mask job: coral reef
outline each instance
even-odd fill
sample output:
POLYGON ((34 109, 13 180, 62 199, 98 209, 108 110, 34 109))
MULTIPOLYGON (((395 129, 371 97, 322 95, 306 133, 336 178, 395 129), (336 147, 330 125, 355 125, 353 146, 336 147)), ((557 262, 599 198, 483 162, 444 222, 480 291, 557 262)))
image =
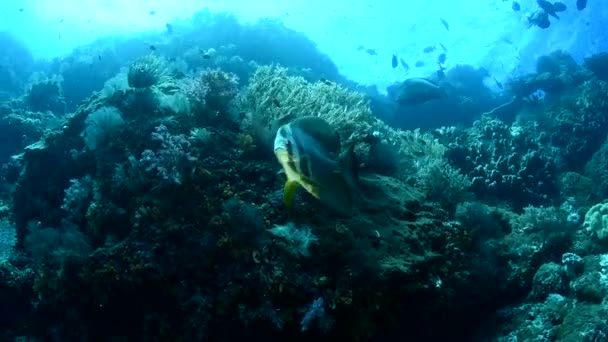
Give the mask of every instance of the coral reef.
POLYGON ((608 70, 605 68, 608 64, 608 52, 600 52, 602 53, 595 54, 584 59, 584 66, 589 70, 600 80, 608 82, 608 70))
POLYGON ((138 89, 150 88, 163 82, 163 78, 167 76, 166 68, 161 59, 155 55, 149 53, 149 55, 139 58, 129 66, 128 75, 127 74, 129 86, 138 89))
POLYGON ((517 96, 523 98, 527 97, 534 93, 539 89, 549 94, 557 96, 566 90, 574 87, 591 78, 591 73, 577 64, 575 60, 565 51, 558 50, 546 56, 542 56, 537 60, 536 73, 527 75, 520 78, 510 80, 507 85, 510 91, 517 96))
POLYGON ((181 341, 263 339, 310 340, 475 340, 486 341, 543 340, 547 341, 598 340, 605 336, 608 295, 605 184, 608 88, 590 58, 584 69, 563 51, 539 58, 537 73, 512 82, 515 99, 490 92, 484 83, 489 74, 484 70, 462 65, 446 72, 445 86, 452 96, 444 103, 418 109, 450 107, 470 119, 457 127, 405 130, 387 126, 376 110, 394 113, 390 98, 342 80, 334 65, 301 35, 272 20, 240 25, 233 15, 200 12, 188 24, 177 22, 161 38, 155 33, 144 37, 155 44, 153 54, 135 38, 98 41, 49 66, 42 78, 34 74, 24 92, 0 101, 0 128, 2 135, 0 182, 0 340, 152 340, 181 341), (338 132, 343 149, 354 147, 358 162, 357 203, 354 216, 339 217, 303 190, 294 199, 300 203, 289 210, 282 203, 284 176, 271 150, 276 128, 292 119, 309 115, 322 117, 338 132), (548 93, 547 97, 529 95, 540 88, 548 93), (294 51, 283 49, 287 41, 295 44, 294 51))
POLYGON ((471 190, 480 198, 488 200, 494 200, 508 201, 510 205, 520 209, 529 204, 537 205, 550 203, 552 198, 558 193, 557 184, 557 176, 554 163, 553 151, 541 143, 542 136, 536 133, 535 126, 515 124, 510 126, 499 120, 485 114, 480 120, 476 121, 471 129, 460 136, 456 137, 459 143, 451 145, 447 153, 448 159, 465 173, 471 180, 471 190))

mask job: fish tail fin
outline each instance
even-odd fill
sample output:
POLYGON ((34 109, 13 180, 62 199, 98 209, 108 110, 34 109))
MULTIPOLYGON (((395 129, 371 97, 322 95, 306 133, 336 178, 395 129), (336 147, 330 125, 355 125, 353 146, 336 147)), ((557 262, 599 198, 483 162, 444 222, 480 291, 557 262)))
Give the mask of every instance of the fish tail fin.
POLYGON ((287 180, 284 186, 284 198, 283 196, 284 205, 288 208, 292 208, 296 193, 297 190, 300 184, 296 181, 291 180, 287 180))
POLYGON ((356 187, 358 180, 358 162, 357 157, 354 151, 354 144, 351 144, 348 149, 341 154, 339 158, 340 166, 345 178, 351 187, 356 187))

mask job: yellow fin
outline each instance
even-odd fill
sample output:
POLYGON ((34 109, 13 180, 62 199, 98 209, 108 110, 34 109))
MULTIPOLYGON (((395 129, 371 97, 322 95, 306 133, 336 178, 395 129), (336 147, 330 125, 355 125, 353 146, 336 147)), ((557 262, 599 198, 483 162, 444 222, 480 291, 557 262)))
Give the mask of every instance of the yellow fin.
POLYGON ((284 186, 284 196, 283 200, 286 207, 290 208, 293 206, 293 202, 296 194, 297 188, 299 187, 299 183, 296 181, 291 180, 287 180, 284 186))
POLYGON ((320 199, 321 193, 321 186, 312 182, 307 179, 301 179, 302 185, 311 195, 318 199, 320 199))

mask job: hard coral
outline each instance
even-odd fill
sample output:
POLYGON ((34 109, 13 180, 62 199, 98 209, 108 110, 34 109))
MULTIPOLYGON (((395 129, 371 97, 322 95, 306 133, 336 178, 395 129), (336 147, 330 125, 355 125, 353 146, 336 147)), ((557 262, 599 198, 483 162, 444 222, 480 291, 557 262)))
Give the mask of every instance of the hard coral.
POLYGON ((62 114, 66 112, 66 103, 62 93, 61 78, 55 77, 50 78, 45 78, 33 81, 30 85, 25 99, 29 109, 33 111, 50 111, 56 114, 62 114))
POLYGON ((238 100, 238 107, 248 115, 250 121, 245 129, 252 131, 254 136, 264 145, 270 148, 277 129, 277 123, 287 118, 292 119, 303 116, 318 116, 328 121, 337 131, 340 136, 343 148, 353 143, 363 165, 370 159, 370 145, 386 142, 399 153, 405 148, 406 143, 402 132, 389 127, 374 117, 371 111, 368 100, 364 94, 353 91, 335 83, 321 82, 310 83, 302 77, 290 75, 287 68, 275 66, 260 66, 250 80, 249 84, 238 100))
POLYGON ((509 80, 508 85, 509 90, 517 96, 526 97, 540 89, 550 94, 558 94, 571 87, 575 87, 591 77, 590 73, 586 70, 578 65, 570 55, 564 51, 558 50, 548 55, 540 57, 537 61, 537 69, 535 74, 528 74, 516 79, 509 80))
POLYGON ((602 81, 592 80, 584 83, 578 87, 574 96, 569 97, 562 101, 562 105, 552 115, 553 128, 550 135, 551 143, 558 148, 563 164, 567 166, 572 170, 580 170, 581 166, 590 160, 594 151, 603 143, 608 130, 608 121, 603 113, 608 112, 608 83, 602 81))
POLYGON ((557 193, 557 182, 554 168, 552 151, 543 148, 534 127, 514 125, 510 126, 495 118, 485 115, 481 119, 475 122, 473 128, 466 132, 463 143, 452 145, 446 156, 459 168, 472 179, 471 190, 481 198, 495 198, 509 201, 517 208, 522 208, 529 204, 543 204, 548 200, 548 196, 557 193))
POLYGON ((230 103, 238 93, 238 85, 239 79, 235 74, 224 72, 219 69, 206 69, 196 78, 189 80, 185 87, 185 91, 188 97, 199 107, 207 106, 211 110, 223 112, 227 110, 230 103))
POLYGON ((594 73, 597 78, 604 81, 608 81, 608 52, 600 52, 602 53, 595 54, 584 59, 584 66, 589 70, 594 73))

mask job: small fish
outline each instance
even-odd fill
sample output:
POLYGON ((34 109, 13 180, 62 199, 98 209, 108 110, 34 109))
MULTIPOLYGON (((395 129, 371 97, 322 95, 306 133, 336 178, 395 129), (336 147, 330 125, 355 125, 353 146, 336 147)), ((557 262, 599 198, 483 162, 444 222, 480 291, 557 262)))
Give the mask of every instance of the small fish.
POLYGON ((443 53, 438 56, 438 61, 437 59, 438 64, 442 64, 445 63, 446 59, 446 57, 447 57, 445 53, 443 53))
POLYGON ((156 49, 157 48, 153 45, 150 45, 149 48, 150 50, 155 51, 156 49))
POLYGON ((165 24, 167 31, 167 33, 171 35, 174 32, 173 27, 171 24, 167 23, 165 24))
POLYGON ((545 29, 549 27, 550 26, 550 22, 548 16, 548 15, 545 11, 541 10, 538 10, 535 12, 527 18, 528 21, 531 27, 532 26, 534 25, 539 27, 540 28, 545 29))
POLYGON ((98 60, 101 61, 102 60, 102 56, 100 55, 98 55, 98 60))
POLYGON ((392 68, 396 68, 398 65, 398 59, 396 55, 394 54, 393 53, 392 60, 392 68))
POLYGON ((20 12, 24 12, 24 8, 19 8, 18 11, 20 12))
POLYGON ((58 40, 61 40, 61 34, 58 34, 58 40))
POLYGON ((418 67, 422 67, 426 64, 422 61, 418 61, 415 63, 415 67, 420 68, 418 67))
POLYGON ((508 38, 507 37, 503 37, 502 39, 501 37, 501 41, 507 44, 512 45, 514 44, 513 41, 512 41, 508 38))
POLYGON ((400 57, 399 61, 400 59, 400 63, 405 70, 408 71, 410 68, 408 64, 402 59, 400 57))
POLYGON ((553 8, 555 11, 556 12, 562 12, 567 10, 567 6, 564 3, 560 2, 554 2, 553 4, 553 8))
POLYGON ((58 22, 61 23, 65 20, 63 19, 65 18, 61 17, 59 19, 58 17, 58 22))
POLYGON ((362 45, 358 45, 356 48, 357 51, 361 51, 365 49, 366 48, 362 45))
POLYGON ((541 7, 543 11, 557 19, 559 19, 559 18, 556 13, 556 12, 552 3, 546 0, 537 0, 537 4, 541 7))
POLYGON ((167 60, 170 62, 175 62, 176 60, 176 58, 174 57, 172 57, 167 60))
POLYGON ((513 1, 512 6, 512 10, 516 12, 520 10, 521 9, 520 5, 517 1, 513 1))
POLYGON ((441 43, 439 43, 439 44, 443 51, 447 53, 448 51, 446 47, 441 43))
POLYGON ((449 31, 449 25, 446 20, 445 20, 442 18, 440 18, 440 20, 443 25, 446 29, 447 30, 449 31))
POLYGON ((430 53, 434 51, 435 51, 436 47, 434 46, 428 46, 423 49, 424 54, 425 53, 430 53))
POLYGON ((365 52, 372 56, 376 56, 377 54, 376 50, 369 48, 371 49, 366 49, 365 52))
POLYGON ((208 53, 204 53, 202 56, 202 58, 207 60, 211 58, 211 55, 208 53))
POLYGON ((493 79, 498 87, 499 88, 502 90, 504 90, 504 87, 502 83, 498 81, 494 76, 493 79))
POLYGON ((152 10, 148 13, 151 15, 155 15, 157 12, 154 10, 152 10))
POLYGON ((577 0, 576 4, 578 12, 586 8, 587 2, 587 0, 577 0))

